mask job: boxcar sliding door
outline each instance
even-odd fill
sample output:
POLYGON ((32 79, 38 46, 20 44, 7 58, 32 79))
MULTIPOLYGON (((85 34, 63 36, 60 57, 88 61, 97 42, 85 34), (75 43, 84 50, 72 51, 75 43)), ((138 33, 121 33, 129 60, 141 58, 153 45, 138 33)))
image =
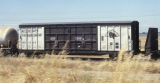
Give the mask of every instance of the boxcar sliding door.
POLYGON ((104 26, 105 25, 101 26, 98 26, 97 30, 98 32, 98 50, 101 51, 118 51, 122 50, 122 49, 126 51, 130 51, 132 50, 132 46, 131 33, 131 26, 129 25, 108 25, 104 26))

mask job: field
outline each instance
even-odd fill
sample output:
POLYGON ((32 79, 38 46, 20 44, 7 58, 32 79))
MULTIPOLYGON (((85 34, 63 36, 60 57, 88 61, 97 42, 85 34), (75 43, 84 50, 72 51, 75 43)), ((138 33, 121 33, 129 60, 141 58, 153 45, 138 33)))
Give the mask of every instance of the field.
MULTIPOLYGON (((24 54, 19 54, 21 55, 17 58, 13 57, 1 57, 0 60, 0 83, 160 83, 160 61, 155 61, 150 59, 150 56, 145 56, 141 54, 136 56, 132 58, 132 54, 128 54, 123 51, 122 50, 119 54, 118 60, 116 61, 111 61, 105 60, 101 61, 87 60, 82 60, 78 59, 76 60, 64 59, 62 54, 58 56, 62 56, 58 58, 54 58, 55 55, 48 55, 46 54, 44 58, 39 59, 35 58, 26 58, 24 54)), ((140 37, 141 41, 141 45, 144 45, 145 36, 140 37)), ((144 46, 141 46, 142 50, 144 49, 144 46)))

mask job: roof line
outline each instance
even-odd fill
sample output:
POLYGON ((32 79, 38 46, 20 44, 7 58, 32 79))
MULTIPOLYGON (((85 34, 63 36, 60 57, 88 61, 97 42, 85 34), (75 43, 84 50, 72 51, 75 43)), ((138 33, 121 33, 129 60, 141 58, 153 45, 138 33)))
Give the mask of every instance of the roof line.
POLYGON ((114 23, 121 23, 119 24, 124 23, 132 23, 134 21, 88 21, 84 22, 56 22, 42 23, 23 23, 19 25, 50 25, 63 24, 98 24, 111 23, 111 24, 114 23))

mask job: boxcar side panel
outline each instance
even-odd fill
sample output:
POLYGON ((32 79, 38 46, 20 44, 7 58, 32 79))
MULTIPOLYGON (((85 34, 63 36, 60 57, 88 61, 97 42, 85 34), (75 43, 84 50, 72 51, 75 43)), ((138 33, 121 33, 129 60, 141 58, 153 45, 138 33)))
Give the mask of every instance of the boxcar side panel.
POLYGON ((108 47, 108 51, 114 51, 115 47, 114 49, 115 41, 114 43, 115 39, 114 41, 115 35, 114 26, 108 26, 108 37, 107 35, 108 41, 108 45, 107 43, 108 47))
MULTIPOLYGON (((132 36, 131 30, 131 26, 128 26, 128 39, 129 45, 128 46, 129 48, 128 49, 129 51, 133 49, 133 45, 132 36)), ((133 35, 134 35, 134 34, 133 33, 133 35)))
POLYGON ((44 27, 38 27, 38 50, 44 50, 44 27))
POLYGON ((32 28, 30 27, 28 28, 27 29, 27 34, 28 32, 27 37, 27 42, 28 44, 27 43, 28 50, 32 50, 32 40, 33 42, 32 37, 32 28))
POLYGON ((128 30, 131 30, 131 26, 127 25, 123 25, 125 26, 121 26, 121 48, 122 50, 131 51, 132 50, 131 45, 131 31, 128 30))
POLYGON ((32 41, 32 47, 33 45, 32 49, 37 50, 38 48, 37 44, 38 46, 38 41, 37 37, 38 39, 37 35, 38 37, 37 33, 38 33, 37 27, 32 27, 32 36, 33 34, 32 39, 33 43, 32 41))
POLYGON ((98 45, 98 51, 101 51, 101 26, 98 26, 97 29, 97 37, 98 43, 97 41, 98 45))
POLYGON ((121 39, 120 35, 121 33, 121 29, 120 25, 116 25, 118 26, 114 26, 114 31, 115 35, 114 40, 115 43, 114 44, 115 51, 117 51, 121 50, 120 47, 121 47, 120 43, 121 45, 121 39))
POLYGON ((108 46, 106 45, 107 43, 107 36, 106 38, 107 34, 107 26, 101 26, 101 41, 100 39, 101 43, 101 50, 106 51, 107 51, 108 46))
MULTIPOLYGON (((19 37, 18 40, 18 48, 21 49, 22 49, 22 40, 21 42, 22 38, 19 34, 18 36, 19 37)), ((18 33, 21 34, 22 34, 20 29, 19 31, 18 29, 18 33)))
POLYGON ((19 49, 22 49, 27 50, 27 28, 22 28, 20 29, 19 38, 19 43, 20 41, 19 45, 19 49))

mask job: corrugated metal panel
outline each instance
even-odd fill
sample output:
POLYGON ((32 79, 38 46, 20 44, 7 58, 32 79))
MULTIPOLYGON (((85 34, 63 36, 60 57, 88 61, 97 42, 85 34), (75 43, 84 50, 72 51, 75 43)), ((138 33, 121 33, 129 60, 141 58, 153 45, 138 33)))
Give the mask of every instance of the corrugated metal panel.
POLYGON ((78 26, 80 25, 74 26, 76 25, 68 26, 63 25, 65 26, 60 25, 62 26, 54 26, 46 27, 46 34, 45 38, 46 44, 45 43, 46 47, 46 50, 53 50, 53 49, 55 50, 62 49, 68 39, 69 42, 67 48, 67 49, 72 50, 97 50, 97 42, 96 44, 97 38, 97 32, 96 27, 94 27, 91 25, 84 25, 78 26), (55 42, 57 43, 56 47, 54 46, 55 42))

